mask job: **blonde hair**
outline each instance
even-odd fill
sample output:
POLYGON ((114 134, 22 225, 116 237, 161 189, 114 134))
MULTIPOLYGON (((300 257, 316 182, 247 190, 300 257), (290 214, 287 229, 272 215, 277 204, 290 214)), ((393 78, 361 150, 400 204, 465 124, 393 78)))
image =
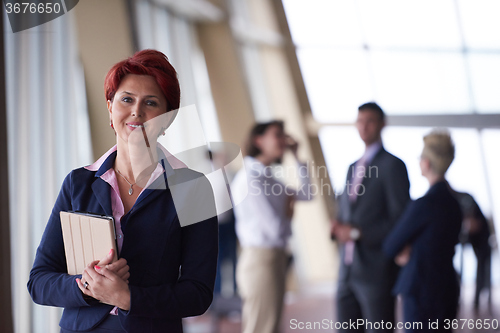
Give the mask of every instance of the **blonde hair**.
POLYGON ((431 168, 437 175, 444 175, 453 161, 455 154, 455 148, 449 132, 447 129, 435 129, 430 133, 423 137, 424 147, 421 156, 429 160, 431 168))

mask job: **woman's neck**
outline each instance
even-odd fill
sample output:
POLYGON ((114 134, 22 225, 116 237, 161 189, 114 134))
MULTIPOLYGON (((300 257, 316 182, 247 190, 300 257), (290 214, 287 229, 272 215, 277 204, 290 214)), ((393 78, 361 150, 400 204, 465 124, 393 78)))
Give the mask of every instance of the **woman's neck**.
POLYGON ((255 157, 255 159, 256 159, 260 162, 265 166, 267 166, 271 165, 274 161, 274 160, 268 157, 261 154, 255 157))
POLYGON ((433 173, 429 173, 426 177, 431 187, 437 183, 445 180, 444 175, 438 175, 433 173))
POLYGON ((146 147, 146 145, 131 145, 118 140, 117 145, 117 155, 115 161, 114 168, 118 170, 122 175, 126 177, 129 182, 134 183, 138 180, 146 178, 146 181, 149 177, 144 176, 150 175, 156 167, 158 159, 156 148, 156 142, 150 147, 146 147))

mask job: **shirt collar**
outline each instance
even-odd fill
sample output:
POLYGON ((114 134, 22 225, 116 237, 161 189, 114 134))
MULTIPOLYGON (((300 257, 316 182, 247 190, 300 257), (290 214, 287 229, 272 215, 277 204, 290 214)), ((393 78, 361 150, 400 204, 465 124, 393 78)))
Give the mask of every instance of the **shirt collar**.
POLYGON ((444 179, 437 182, 431 186, 430 187, 427 192, 427 194, 437 191, 441 190, 443 188, 451 189, 448 183, 445 179, 444 179))
POLYGON ((272 168, 274 167, 264 165, 261 161, 254 157, 247 156, 244 158, 245 168, 246 168, 248 173, 253 175, 256 176, 264 175, 267 177, 272 177, 273 175, 272 168))
POLYGON ((245 156, 244 159, 246 166, 251 167, 254 169, 259 170, 264 169, 265 167, 265 165, 257 159, 253 157, 249 156, 245 156))
POLYGON ((371 162, 377 153, 383 148, 382 141, 377 141, 373 143, 366 147, 365 152, 363 156, 366 163, 371 163, 371 162))
MULTIPOLYGON (((167 177, 171 176, 174 172, 175 169, 187 168, 186 164, 185 164, 165 149, 161 144, 157 143, 157 149, 159 150, 159 165, 163 168, 167 175, 167 177), (165 163, 160 163, 161 160, 165 161, 165 163)), ((95 162, 89 166, 83 167, 90 171, 96 171, 95 177, 99 177, 105 173, 108 170, 113 167, 117 152, 117 146, 115 145, 110 149, 95 162)))

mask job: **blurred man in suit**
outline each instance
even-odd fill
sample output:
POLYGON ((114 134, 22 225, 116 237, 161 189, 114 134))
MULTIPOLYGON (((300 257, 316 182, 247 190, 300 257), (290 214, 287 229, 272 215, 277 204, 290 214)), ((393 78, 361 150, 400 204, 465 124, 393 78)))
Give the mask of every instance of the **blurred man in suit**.
MULTIPOLYGON (((382 244, 386 236, 392 229, 409 201, 409 183, 406 166, 401 160, 386 151, 382 145, 381 132, 385 125, 385 115, 380 106, 373 102, 364 104, 359 107, 356 125, 360 136, 366 147, 363 156, 349 167, 345 188, 338 200, 338 219, 332 222, 332 235, 341 245, 341 258, 337 296, 337 322, 347 322, 362 319, 372 323, 387 323, 375 331, 377 332, 392 332, 391 325, 394 321, 394 297, 390 294, 397 277, 398 269, 394 262, 386 257, 382 251, 382 244)), ((351 329, 339 331, 375 332, 374 328, 367 325, 356 330, 351 329)))

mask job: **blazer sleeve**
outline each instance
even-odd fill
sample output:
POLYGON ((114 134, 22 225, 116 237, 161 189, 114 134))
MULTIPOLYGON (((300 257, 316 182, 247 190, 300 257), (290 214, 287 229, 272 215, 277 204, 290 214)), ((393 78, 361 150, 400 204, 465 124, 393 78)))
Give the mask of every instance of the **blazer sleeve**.
POLYGON ((424 196, 423 198, 411 203, 405 211, 395 227, 386 238, 383 244, 383 252, 390 258, 395 258, 405 246, 412 243, 417 236, 424 230, 428 220, 426 216, 431 209, 428 204, 424 196))
POLYGON ((74 276, 67 274, 67 268, 59 214, 62 211, 68 211, 72 210, 71 196, 72 180, 72 172, 65 179, 50 216, 39 246, 37 250, 36 255, 27 286, 30 294, 34 302, 41 305, 45 305, 69 308, 73 307, 90 306, 84 299, 82 294, 75 281, 76 277, 81 277, 81 275, 74 276))
MULTIPOLYGON (((175 283, 166 284, 150 287, 129 286, 131 295, 131 305, 129 311, 119 310, 123 316, 137 316, 153 318, 178 319, 184 317, 200 315, 206 311, 212 302, 218 252, 218 223, 217 216, 207 218, 203 221, 182 227, 181 266, 179 278, 175 283)), ((196 191, 190 198, 191 209, 197 205, 215 205, 212 197, 206 198, 206 191, 196 191)), ((211 186, 203 176, 200 180, 205 186, 211 186)))
POLYGON ((409 188, 410 187, 407 170, 405 164, 401 160, 397 159, 389 169, 389 173, 384 175, 384 192, 386 209, 387 215, 378 223, 368 223, 362 227, 362 238, 365 244, 377 247, 381 246, 385 238, 393 228, 410 201, 409 188))

